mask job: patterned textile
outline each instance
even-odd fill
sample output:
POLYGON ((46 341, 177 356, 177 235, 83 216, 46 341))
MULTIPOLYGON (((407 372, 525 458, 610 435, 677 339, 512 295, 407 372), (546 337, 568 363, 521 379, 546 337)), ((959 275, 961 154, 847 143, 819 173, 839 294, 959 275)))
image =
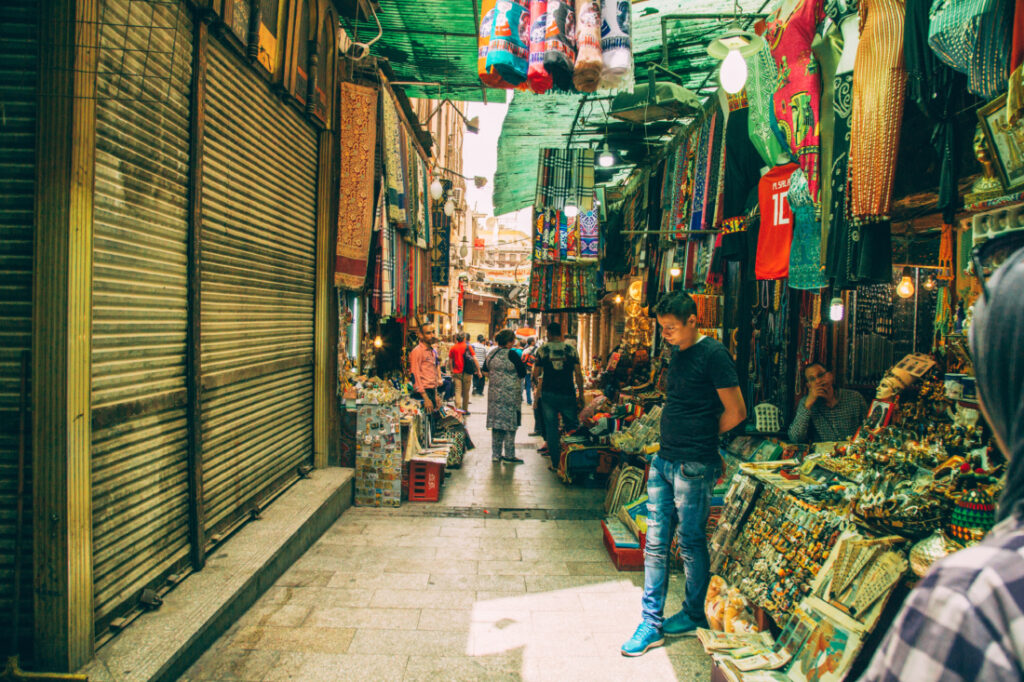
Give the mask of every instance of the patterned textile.
POLYGON ((605 89, 613 89, 621 86, 626 76, 632 72, 631 4, 630 0, 604 0, 602 10, 601 48, 603 62, 600 88, 605 89))
POLYGON ((596 91, 600 83, 603 66, 601 38, 601 12, 598 0, 576 0, 576 22, 577 56, 574 68, 573 83, 577 91, 590 93, 596 91))
POLYGON ((527 76, 530 88, 534 93, 542 94, 550 90, 553 85, 553 79, 544 66, 545 42, 545 36, 548 18, 547 9, 547 0, 530 0, 530 47, 528 72, 527 76))
POLYGON ((766 24, 765 37, 777 67, 777 76, 773 112, 792 153, 796 156, 807 177, 811 196, 817 204, 819 179, 819 127, 821 83, 816 61, 811 48, 817 27, 824 19, 823 0, 801 0, 787 17, 780 16, 781 5, 771 14, 766 24))
POLYGON ((390 97, 384 97, 382 105, 383 113, 383 144, 385 175, 385 185, 387 193, 387 217, 400 227, 405 227, 408 222, 408 215, 405 204, 405 182, 401 157, 402 151, 402 132, 397 111, 394 103, 390 97))
POLYGON ((589 261, 595 261, 598 259, 600 247, 600 230, 597 211, 592 210, 579 213, 580 235, 580 260, 589 261))
POLYGON ((445 286, 449 285, 451 218, 444 214, 444 210, 438 210, 433 212, 432 216, 435 229, 433 243, 431 280, 434 285, 445 286))
POLYGON ((562 210, 570 197, 572 166, 571 157, 562 149, 545 148, 540 151, 539 167, 535 205, 535 209, 539 211, 548 208, 562 210))
POLYGON ((394 316, 395 294, 394 284, 395 280, 395 228, 388 219, 380 224, 379 234, 380 238, 380 284, 381 298, 380 315, 384 318, 394 316))
POLYGON ((701 230, 704 226, 709 190, 709 175, 713 156, 712 151, 715 122, 718 116, 718 111, 716 110, 705 118, 700 128, 700 136, 696 154, 696 174, 694 178, 692 212, 688 230, 701 230))
POLYGON ((905 96, 907 76, 904 67, 903 41, 904 33, 904 0, 860 0, 861 31, 857 49, 854 70, 850 157, 850 199, 853 218, 859 222, 875 222, 888 220, 891 203, 905 96))
POLYGON ((1007 123, 1011 126, 1015 125, 1024 115, 1024 0, 1016 0, 1013 19, 1013 33, 1009 66, 1011 74, 1009 79, 1007 97, 1007 123))
POLYGON ((532 268, 528 304, 528 310, 545 312, 566 311, 589 312, 598 306, 597 293, 600 287, 598 269, 592 266, 586 267, 576 264, 534 264, 532 268))
POLYGON ((992 529, 981 543, 940 559, 910 593, 860 682, 974 680, 992 682, 1011 682, 1020 680, 1024 650, 1019 634, 1024 623, 1024 594, 1020 587, 1024 577, 1024 524, 1018 511, 992 529))
POLYGON ((339 204, 343 209, 339 211, 334 285, 354 289, 363 287, 368 268, 368 255, 373 225, 373 189, 375 148, 377 136, 377 89, 342 82, 340 120, 342 129, 347 134, 338 136, 340 157, 339 204))
POLYGON ((810 197, 806 176, 801 168, 791 175, 787 199, 790 205, 794 221, 793 236, 790 253, 789 276, 788 284, 791 288, 805 290, 817 290, 827 285, 821 266, 821 236, 820 221, 816 218, 814 204, 810 197))
POLYGON ((486 360, 488 373, 487 410, 486 425, 488 429, 517 430, 523 394, 523 380, 519 377, 516 367, 510 356, 514 352, 510 349, 498 348, 491 351, 486 360))
POLYGON ((751 140, 766 166, 774 166, 783 150, 783 145, 774 132, 770 124, 772 113, 775 84, 777 77, 777 68, 766 42, 760 51, 747 59, 748 72, 747 91, 749 104, 748 133, 751 140))
POLYGON ((552 78, 555 87, 560 90, 569 91, 573 90, 573 74, 576 57, 576 23, 572 0, 549 0, 547 7, 547 21, 543 65, 552 78))
POLYGON ((932 7, 929 31, 929 45, 944 63, 968 76, 968 89, 973 93, 987 99, 996 97, 1006 86, 1009 75, 1009 65, 1013 26, 1013 0, 937 0, 932 7))
POLYGON ((527 0, 498 0, 495 9, 494 20, 486 60, 486 68, 497 72, 504 81, 514 86, 526 81, 530 46, 530 14, 527 0))
POLYGON ((570 151, 572 161, 571 192, 576 205, 580 211, 592 210, 594 195, 594 151, 590 149, 580 149, 570 151))
POLYGON ((511 89, 511 85, 503 80, 496 70, 487 67, 487 62, 490 40, 494 24, 496 0, 481 0, 481 10, 482 14, 478 37, 478 57, 477 61, 478 75, 482 83, 489 87, 511 89))

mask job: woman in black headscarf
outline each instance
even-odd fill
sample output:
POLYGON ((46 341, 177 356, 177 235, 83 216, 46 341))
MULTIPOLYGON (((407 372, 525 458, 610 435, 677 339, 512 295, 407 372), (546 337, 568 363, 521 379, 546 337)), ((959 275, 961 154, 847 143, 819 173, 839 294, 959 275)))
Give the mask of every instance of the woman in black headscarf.
POLYGON ((997 445, 1009 460, 1005 489, 998 508, 999 522, 981 543, 937 561, 907 599, 861 681, 912 680, 916 682, 955 680, 1024 681, 1024 295, 1024 238, 1018 233, 994 238, 975 253, 975 266, 982 278, 984 294, 977 302, 970 330, 970 342, 982 411, 993 431, 997 445), (1009 254, 1001 266, 985 280, 987 257, 1009 254))

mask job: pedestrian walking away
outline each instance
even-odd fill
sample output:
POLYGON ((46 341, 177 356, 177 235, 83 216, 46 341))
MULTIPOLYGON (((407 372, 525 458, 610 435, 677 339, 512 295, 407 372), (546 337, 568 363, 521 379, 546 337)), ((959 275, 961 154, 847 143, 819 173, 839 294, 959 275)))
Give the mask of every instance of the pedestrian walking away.
MULTIPOLYGON (((485 342, 485 338, 482 334, 478 334, 475 341, 470 344, 479 363, 482 366, 486 357, 492 349, 485 342)), ((472 381, 472 392, 476 395, 484 395, 484 391, 486 379, 485 371, 473 376, 472 381)), ((469 337, 467 334, 467 342, 469 342, 469 337)))
POLYGON ((491 430, 492 438, 492 462, 523 463, 515 454, 515 434, 521 422, 522 382, 527 373, 526 368, 518 354, 513 351, 514 333, 510 330, 503 330, 496 336, 497 346, 490 351, 485 363, 490 379, 487 394, 487 428, 491 430))
POLYGON ((547 453, 551 460, 551 470, 558 470, 560 458, 560 436, 563 430, 568 432, 576 429, 579 424, 578 415, 583 405, 584 384, 580 360, 576 350, 563 339, 561 324, 554 322, 547 325, 548 341, 536 352, 536 362, 532 372, 536 399, 540 402, 547 453), (559 417, 563 421, 560 428, 559 417))
POLYGON ((469 413, 471 382, 473 377, 480 374, 479 362, 482 362, 482 358, 478 361, 472 346, 467 343, 468 334, 460 333, 456 335, 456 342, 449 352, 449 360, 455 386, 455 408, 469 413))
POLYGON ((674 348, 668 370, 666 399, 661 418, 661 442, 659 452, 652 457, 647 485, 648 511, 641 621, 634 634, 621 648, 623 656, 638 656, 664 643, 664 635, 694 635, 698 627, 709 627, 703 611, 709 582, 710 560, 705 529, 709 515, 712 489, 723 468, 717 448, 719 435, 736 427, 746 419, 746 410, 732 357, 721 343, 697 333, 697 306, 689 295, 680 292, 666 295, 656 306, 655 311, 665 342, 674 348), (665 620, 664 611, 669 583, 669 552, 674 526, 685 568, 685 601, 678 613, 665 620))

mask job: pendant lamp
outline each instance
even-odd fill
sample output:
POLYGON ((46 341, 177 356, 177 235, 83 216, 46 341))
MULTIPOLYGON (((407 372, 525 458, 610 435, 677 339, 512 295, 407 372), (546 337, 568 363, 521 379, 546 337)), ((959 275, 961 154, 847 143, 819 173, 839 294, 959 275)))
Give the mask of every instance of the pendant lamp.
POLYGON ((763 39, 755 33, 742 29, 737 21, 733 21, 725 33, 712 41, 707 48, 708 54, 722 62, 719 75, 720 82, 723 88, 727 93, 734 94, 740 92, 745 85, 748 73, 746 63, 746 59, 757 53, 764 43, 763 39))

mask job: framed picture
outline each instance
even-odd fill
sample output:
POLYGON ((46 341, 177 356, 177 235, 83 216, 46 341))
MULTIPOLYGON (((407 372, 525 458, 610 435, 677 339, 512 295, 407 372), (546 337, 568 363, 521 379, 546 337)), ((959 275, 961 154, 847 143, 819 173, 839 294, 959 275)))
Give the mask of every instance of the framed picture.
POLYGON ((1024 187, 1024 118, 1012 126, 1007 122, 1006 99, 1003 94, 977 111, 987 141, 995 159, 1004 188, 1008 192, 1024 187))
POLYGON ((871 404, 865 424, 870 430, 877 430, 889 424, 894 408, 894 403, 876 399, 871 404))

